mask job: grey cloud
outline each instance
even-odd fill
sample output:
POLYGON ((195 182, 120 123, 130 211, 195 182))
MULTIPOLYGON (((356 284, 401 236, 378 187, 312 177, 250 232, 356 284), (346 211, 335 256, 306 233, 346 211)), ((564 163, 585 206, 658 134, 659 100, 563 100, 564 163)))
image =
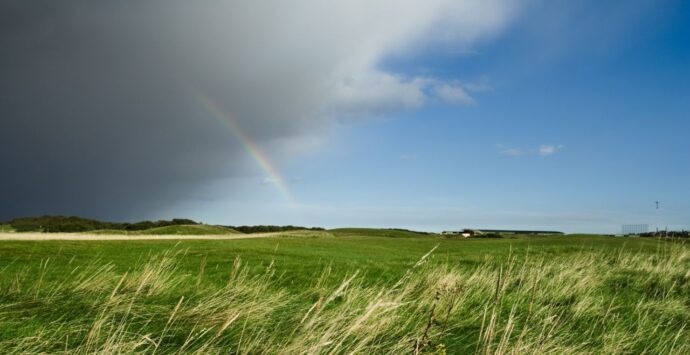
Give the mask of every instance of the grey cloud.
POLYGON ((279 163, 289 155, 313 146, 314 139, 333 119, 421 107, 428 98, 426 78, 407 78, 380 70, 375 66, 383 57, 408 51, 434 31, 443 30, 443 39, 466 45, 499 31, 515 12, 514 1, 411 1, 401 6, 398 1, 364 2, 297 1, 293 2, 173 1, 98 1, 68 0, 48 3, 20 0, 0 3, 0 196, 0 219, 39 213, 66 213, 113 219, 143 218, 159 208, 193 197, 197 188, 217 179, 251 174, 241 148, 230 129, 207 111, 196 97, 202 94, 212 99, 279 163))

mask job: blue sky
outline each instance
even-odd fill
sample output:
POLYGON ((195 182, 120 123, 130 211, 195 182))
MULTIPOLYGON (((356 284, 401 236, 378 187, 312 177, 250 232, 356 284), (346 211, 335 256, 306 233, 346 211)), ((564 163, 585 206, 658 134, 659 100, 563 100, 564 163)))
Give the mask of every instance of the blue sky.
POLYGON ((419 109, 392 113, 334 128, 324 146, 282 164, 299 206, 289 213, 280 207, 265 209, 264 203, 284 204, 267 196, 246 212, 245 219, 259 223, 271 215, 276 223, 299 223, 333 226, 360 225, 438 230, 468 227, 557 229, 572 232, 618 232, 623 223, 648 223, 653 228, 690 228, 690 120, 690 4, 679 1, 654 2, 623 2, 613 5, 585 2, 566 10, 558 7, 566 3, 534 6, 494 37, 474 45, 471 50, 455 51, 443 45, 430 45, 403 55, 388 57, 378 65, 389 71, 409 76, 432 74, 442 79, 482 84, 487 87, 472 94, 475 103, 456 106, 434 101, 419 109), (547 19, 550 11, 557 12, 558 19, 547 19), (656 199, 662 202, 659 210, 654 209, 656 199))

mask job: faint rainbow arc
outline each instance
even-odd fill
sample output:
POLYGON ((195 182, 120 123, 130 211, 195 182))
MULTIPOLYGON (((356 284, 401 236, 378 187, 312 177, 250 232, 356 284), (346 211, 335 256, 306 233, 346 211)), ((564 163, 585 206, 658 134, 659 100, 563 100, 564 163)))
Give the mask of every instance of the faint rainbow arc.
POLYGON ((295 204, 293 196, 284 179, 277 170, 270 159, 261 149, 258 145, 253 142, 236 121, 214 102, 205 95, 198 93, 196 96, 202 107, 212 114, 218 120, 229 128, 231 133, 240 141, 244 149, 269 178, 273 184, 286 199, 291 204, 295 204))

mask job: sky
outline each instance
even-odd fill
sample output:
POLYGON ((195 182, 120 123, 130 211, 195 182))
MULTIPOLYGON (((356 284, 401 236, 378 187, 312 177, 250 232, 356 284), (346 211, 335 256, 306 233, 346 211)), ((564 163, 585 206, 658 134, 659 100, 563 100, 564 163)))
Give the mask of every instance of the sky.
POLYGON ((690 3, 678 0, 633 0, 621 2, 544 0, 276 1, 179 0, 121 1, 68 0, 49 3, 23 0, 7 0, 0 8, 0 220, 43 214, 77 215, 118 222, 183 217, 223 225, 282 224, 331 227, 390 227, 432 231, 478 228, 540 229, 593 233, 618 233, 623 224, 649 224, 649 229, 690 229, 690 3))

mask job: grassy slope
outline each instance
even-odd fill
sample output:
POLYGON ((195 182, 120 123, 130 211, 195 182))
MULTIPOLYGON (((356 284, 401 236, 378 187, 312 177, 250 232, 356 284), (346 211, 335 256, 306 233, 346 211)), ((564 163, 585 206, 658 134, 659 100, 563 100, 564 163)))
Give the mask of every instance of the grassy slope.
POLYGON ((85 232, 84 233, 100 235, 136 235, 140 233, 137 231, 131 231, 112 229, 100 229, 102 230, 97 230, 93 231, 85 232))
MULTIPOLYGON (((690 266, 690 257, 681 255, 678 269, 659 269, 650 258, 663 257, 672 246, 669 242, 650 239, 609 238, 592 236, 543 237, 484 240, 455 240, 431 236, 413 237, 407 232, 345 229, 331 231, 337 238, 306 238, 294 237, 225 241, 51 242, 3 242, 0 247, 0 349, 9 347, 17 339, 32 336, 54 322, 80 328, 93 322, 93 312, 84 313, 83 309, 94 309, 93 299, 110 295, 121 275, 137 276, 148 258, 167 251, 175 255, 175 274, 182 280, 137 302, 140 312, 163 312, 157 317, 166 320, 181 295, 191 304, 213 294, 212 290, 223 287, 236 277, 236 256, 241 259, 248 275, 265 275, 267 268, 276 271, 267 287, 254 296, 268 304, 275 297, 293 297, 288 309, 278 308, 269 319, 300 319, 312 303, 338 286, 345 277, 358 271, 358 285, 348 299, 357 299, 355 291, 389 285, 400 279, 426 252, 438 246, 424 268, 452 269, 460 279, 475 280, 464 285, 468 295, 475 291, 479 296, 465 301, 455 329, 443 341, 451 350, 467 352, 476 348, 481 325, 481 314, 491 307, 482 300, 492 300, 497 275, 505 275, 509 259, 524 263, 543 263, 527 269, 546 273, 538 287, 538 309, 548 306, 564 312, 561 316, 566 324, 566 338, 559 347, 583 341, 576 335, 587 333, 606 312, 616 314, 601 329, 620 329, 620 334, 612 333, 606 342, 597 335, 583 350, 602 352, 611 343, 633 335, 619 323, 637 325, 644 331, 652 330, 639 316, 640 308, 661 314, 644 321, 660 320, 652 325, 675 332, 690 320, 690 287, 685 273, 690 266), (81 291, 54 291, 54 300, 44 300, 50 289, 66 283, 74 269, 97 269, 104 265, 110 265, 97 273, 108 276, 107 281, 99 281, 81 291), (567 285, 590 279, 593 286, 569 290, 567 285), (489 275, 487 289, 477 288, 484 274, 489 275), (637 303, 647 299, 642 308, 637 303), (328 275, 318 282, 327 269, 328 275)), ((433 301, 435 286, 422 288, 418 301, 427 311, 433 301)), ((506 304, 498 308, 508 313, 513 300, 528 299, 512 290, 509 282, 506 287, 506 304)), ((162 325, 154 321, 144 327, 147 332, 160 333, 162 325)), ((652 352, 661 349, 650 340, 634 346, 638 351, 648 344, 652 352)), ((184 342, 184 336, 168 340, 174 348, 184 342)), ((230 344, 242 331, 238 329, 228 331, 230 344)), ((178 330, 178 334, 189 334, 193 321, 178 330)), ((70 346, 77 347, 80 332, 74 332, 70 346)), ((236 279, 233 288, 239 291, 243 283, 236 279)), ((515 303, 521 312, 528 308, 522 303, 515 303)), ((681 345, 689 346, 687 338, 680 338, 681 345)), ((292 329, 295 324, 284 324, 283 328, 292 329)), ((247 284, 261 284, 262 278, 247 284)), ((520 324, 531 323, 520 317, 520 324)))
POLYGON ((140 234, 153 235, 214 235, 233 234, 237 234, 238 232, 232 229, 220 226, 202 225, 178 225, 176 226, 168 226, 148 229, 140 232, 140 234))
POLYGON ((0 233, 13 232, 14 232, 14 228, 8 224, 0 224, 0 233))
POLYGON ((420 233, 409 231, 390 229, 359 228, 340 228, 331 230, 329 231, 338 237, 351 237, 355 236, 378 237, 408 238, 414 238, 428 236, 427 234, 420 233))
POLYGON ((99 230, 87 233, 103 235, 215 235, 236 234, 240 233, 232 229, 220 226, 204 225, 176 225, 172 226, 167 226, 148 229, 140 231, 109 230, 99 230))

